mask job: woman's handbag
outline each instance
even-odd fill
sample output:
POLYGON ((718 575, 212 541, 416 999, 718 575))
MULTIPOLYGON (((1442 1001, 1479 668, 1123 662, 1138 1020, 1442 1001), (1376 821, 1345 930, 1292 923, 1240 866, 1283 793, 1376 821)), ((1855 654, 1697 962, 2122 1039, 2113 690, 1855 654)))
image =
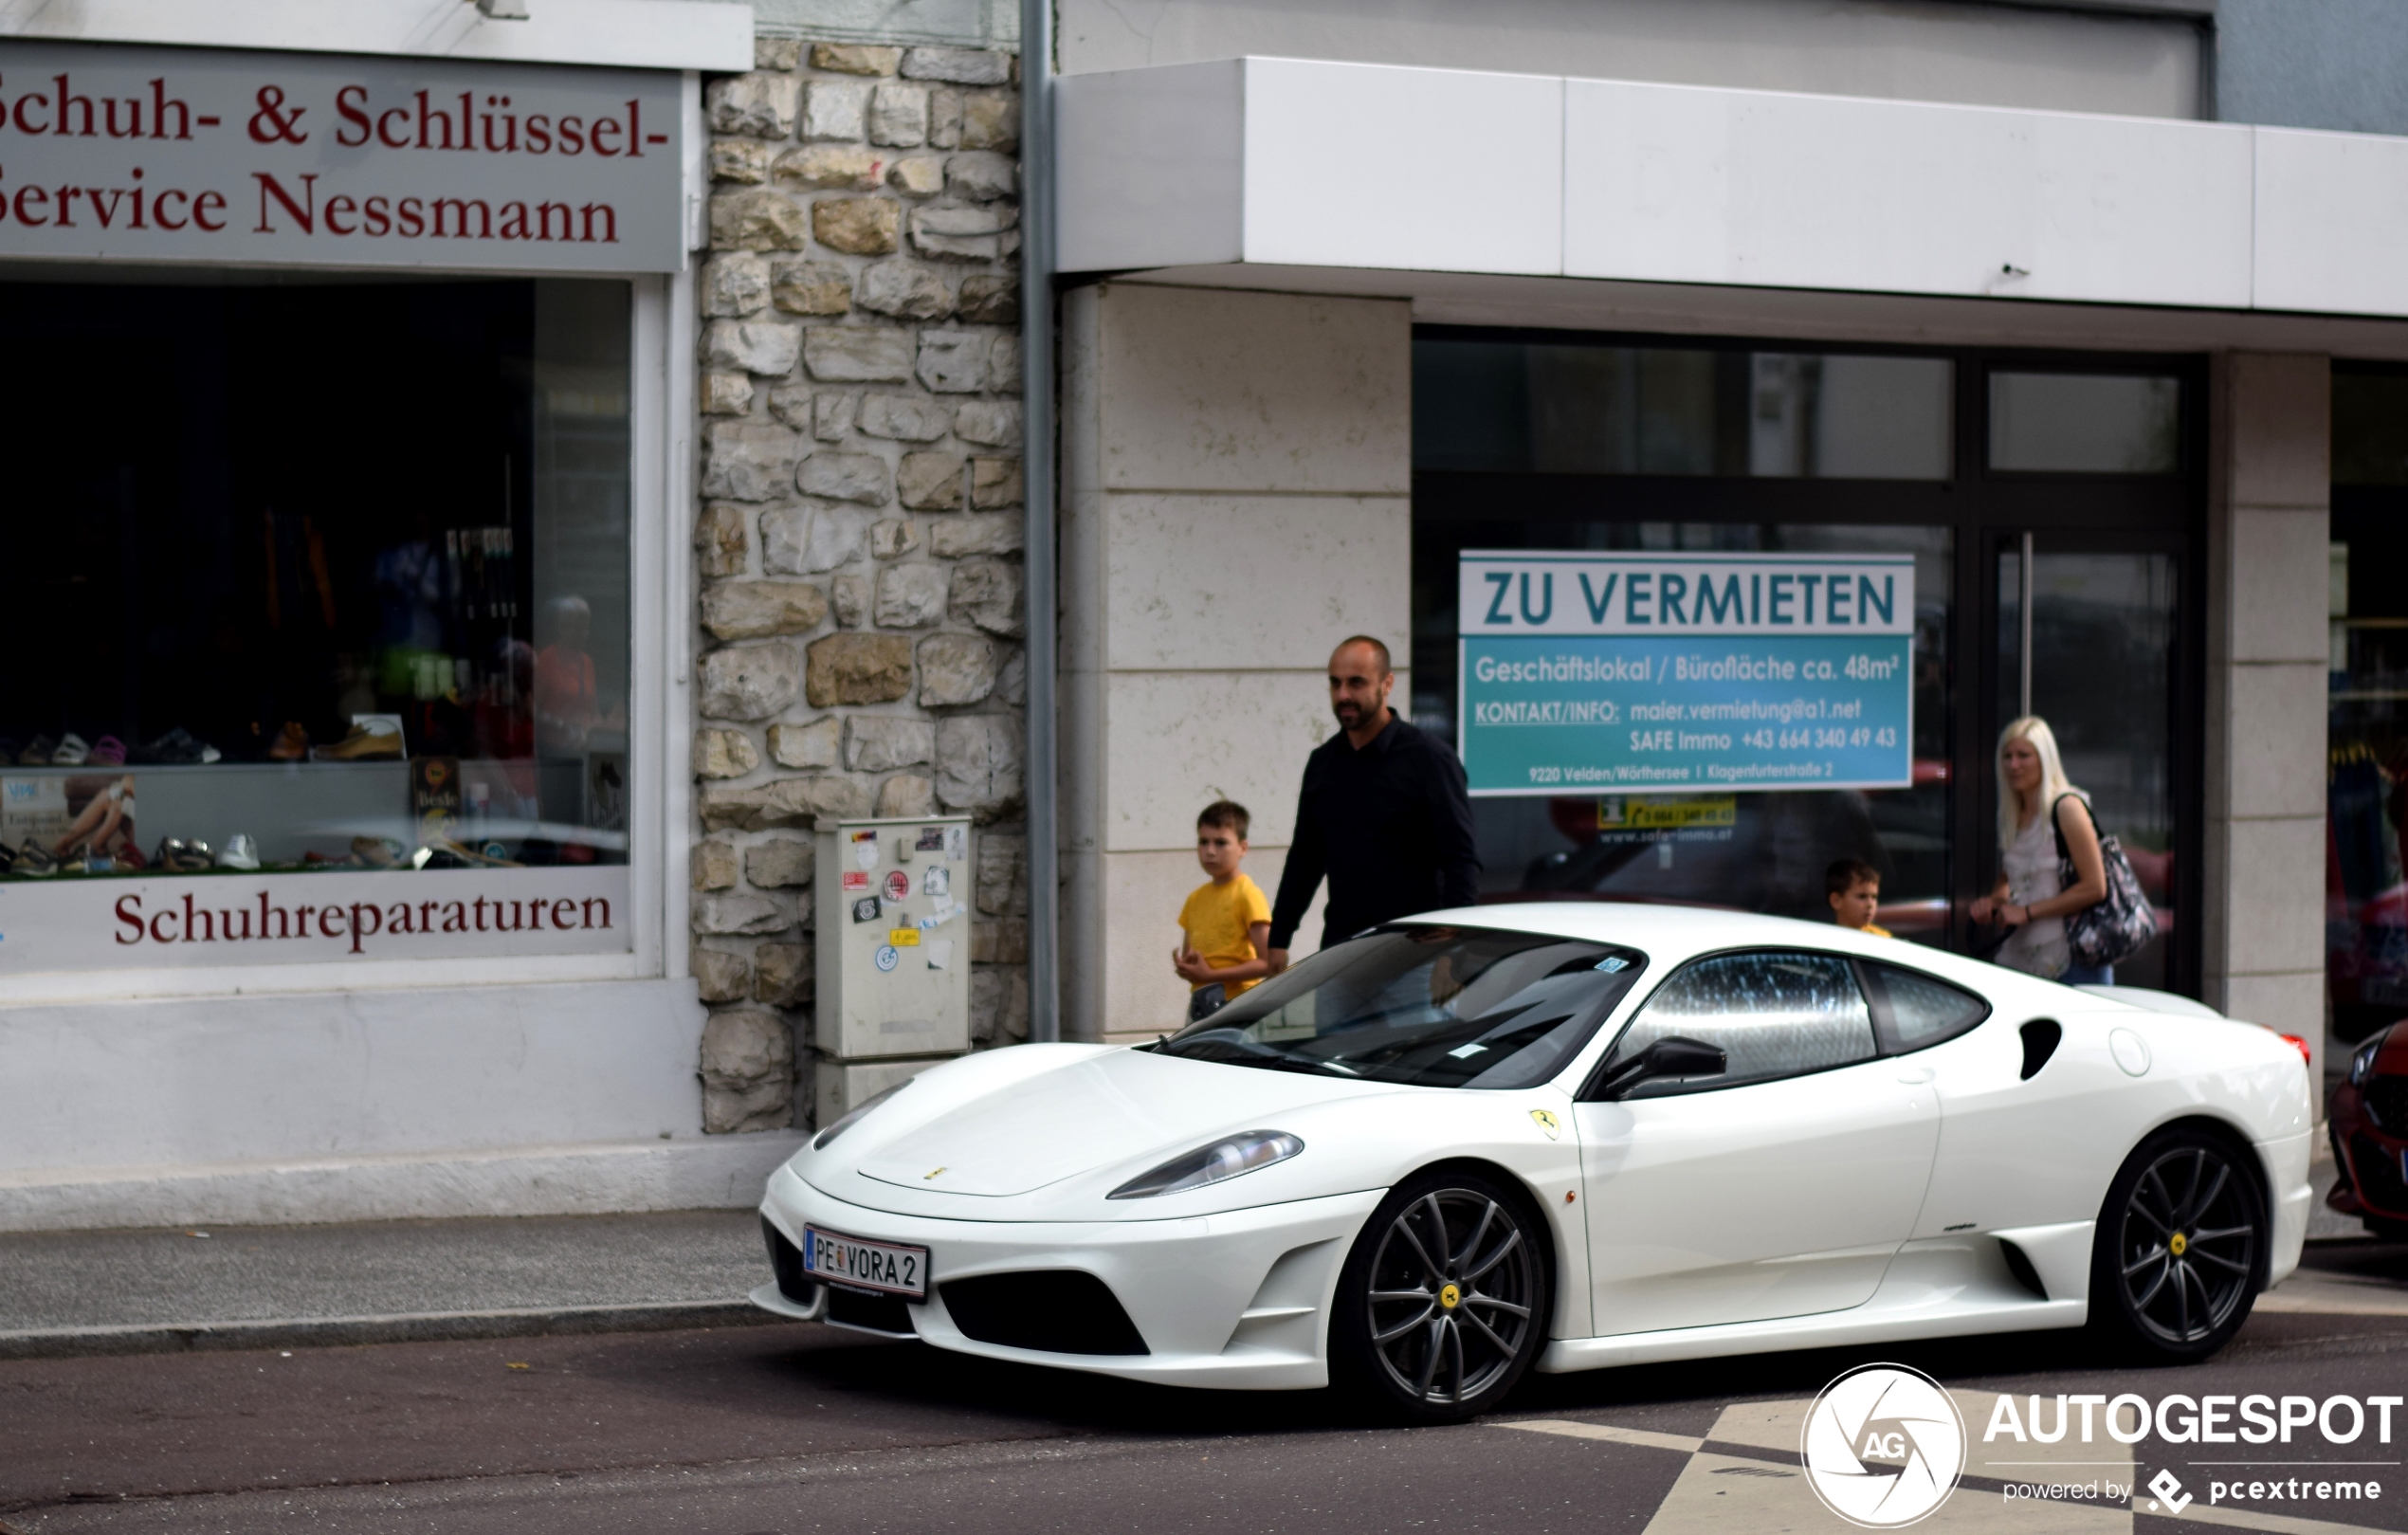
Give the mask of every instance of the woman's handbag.
MULTIPOLYGON (((2073 964, 2088 967, 2110 966, 2140 951, 2158 932, 2156 915, 2120 842, 2111 834, 2097 832, 2107 886, 2106 898, 2090 906, 2066 915, 2063 923, 2073 964)), ((2060 888, 2070 889, 2079 883, 2079 874, 2071 857, 2052 805, 2052 821, 2056 839, 2060 888)), ((2077 795, 2064 795, 2057 803, 2071 797, 2090 815, 2089 806, 2077 795)))

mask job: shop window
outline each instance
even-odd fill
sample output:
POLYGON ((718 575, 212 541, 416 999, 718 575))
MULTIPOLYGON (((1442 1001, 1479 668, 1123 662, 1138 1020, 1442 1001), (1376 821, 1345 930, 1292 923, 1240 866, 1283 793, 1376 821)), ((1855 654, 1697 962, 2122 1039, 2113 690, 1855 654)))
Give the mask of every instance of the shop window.
MULTIPOLYGON (((2179 917, 2175 866, 2174 724, 2169 705, 2178 622, 2178 560, 2168 553, 2060 552, 2040 546, 2034 552, 2031 710, 2049 721, 2070 782, 2087 794, 2099 828, 2118 837, 2154 909, 2161 935, 2173 933, 2179 917)), ((1997 562, 2000 689, 1997 714, 1985 741, 2021 712, 2021 552, 2010 549, 1997 562)), ((2119 983, 2164 988, 2168 944, 2156 941, 2115 966, 2119 983)), ((1988 795, 1998 794, 1994 777, 1984 781, 1988 795)))
POLYGON ((2330 546, 2326 902, 2327 973, 2334 1033, 2349 1043, 2408 1014, 2408 595, 2397 575, 2408 566, 2408 373, 2338 369, 2333 379, 2333 493, 2330 546))
POLYGON ((2170 475, 2180 468, 2180 380, 2167 376, 1997 371, 1989 375, 1989 466, 2002 472, 2170 475))
POLYGON ((10 665, 0 676, 0 829, 13 879, 76 882, 339 868, 405 871, 624 864, 629 842, 629 287, 595 281, 192 282, 172 285, 0 283, 0 424, 12 448, 11 597, 0 612, 10 665))
POLYGON ((1939 481, 1950 475, 1951 362, 1943 358, 1651 348, 1424 338, 1415 340, 1414 458, 1416 468, 1511 472, 1939 481))

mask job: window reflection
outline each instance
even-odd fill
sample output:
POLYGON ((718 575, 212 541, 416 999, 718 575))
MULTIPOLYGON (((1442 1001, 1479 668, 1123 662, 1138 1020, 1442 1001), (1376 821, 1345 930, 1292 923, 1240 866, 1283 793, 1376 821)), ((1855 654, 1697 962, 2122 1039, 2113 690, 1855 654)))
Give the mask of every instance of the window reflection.
POLYGON ((1950 474, 1951 363, 1942 358, 1726 351, 1422 338, 1415 340, 1415 467, 1510 472, 1939 480, 1950 474))
POLYGON ((2179 380, 2168 376, 2001 372, 1989 375, 1990 467, 2003 471, 2114 474, 2172 474, 2179 468, 2179 380))

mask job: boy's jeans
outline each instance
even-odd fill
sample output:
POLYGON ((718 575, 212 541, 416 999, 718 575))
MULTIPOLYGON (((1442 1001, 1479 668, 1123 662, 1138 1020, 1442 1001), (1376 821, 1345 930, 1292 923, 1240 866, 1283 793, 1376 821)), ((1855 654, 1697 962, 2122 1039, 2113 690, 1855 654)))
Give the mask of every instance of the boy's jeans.
POLYGON ((1214 982, 1192 990, 1187 1016, 1188 1022, 1192 1024, 1212 1015, 1228 1003, 1226 984, 1214 982))

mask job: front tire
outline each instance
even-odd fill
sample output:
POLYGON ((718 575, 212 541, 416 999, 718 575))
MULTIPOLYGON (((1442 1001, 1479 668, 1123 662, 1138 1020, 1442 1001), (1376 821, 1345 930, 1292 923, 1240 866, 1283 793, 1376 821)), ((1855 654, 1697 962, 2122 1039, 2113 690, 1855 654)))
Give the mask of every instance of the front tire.
POLYGON ((1546 1229, 1525 1197, 1477 1172, 1441 1170, 1411 1178, 1389 1194, 1359 1233, 1341 1276, 1329 1339, 1336 1380, 1391 1415, 1426 1422, 1458 1421, 1487 1411, 1507 1394, 1544 1346, 1552 1307, 1552 1249, 1546 1229))
POLYGON ((2266 1270, 2270 1228, 2262 1184, 2251 1159, 2219 1137, 2197 1129, 2176 1128, 2152 1137, 2132 1153, 2111 1184, 2095 1231, 2091 1291, 2092 1326, 2121 1352, 2153 1362, 2188 1363, 2209 1357, 2224 1346, 2247 1321, 2266 1270))

